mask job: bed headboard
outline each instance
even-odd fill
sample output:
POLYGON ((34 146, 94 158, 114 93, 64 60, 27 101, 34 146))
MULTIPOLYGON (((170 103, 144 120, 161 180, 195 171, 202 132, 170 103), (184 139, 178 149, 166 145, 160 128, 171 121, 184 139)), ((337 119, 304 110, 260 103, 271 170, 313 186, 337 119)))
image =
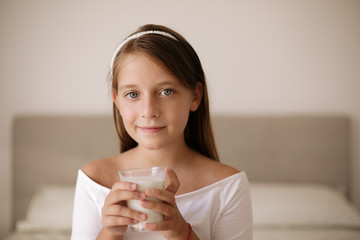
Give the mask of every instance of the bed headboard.
POLYGON ((32 195, 38 186, 45 183, 52 183, 75 184, 78 169, 82 167, 86 162, 100 158, 117 154, 119 151, 119 146, 115 130, 111 116, 72 116, 19 116, 14 119, 13 124, 13 217, 14 223, 25 216, 25 213, 32 195))
MULTIPOLYGON (((350 176, 350 123, 348 118, 343 116, 318 116, 310 115, 268 116, 219 116, 213 116, 213 124, 215 137, 221 161, 246 172, 250 181, 274 181, 317 182, 348 188, 350 176)), ((70 116, 19 116, 14 119, 13 126, 13 217, 14 223, 25 216, 25 212, 31 197, 38 185, 44 183, 54 183, 75 184, 77 172, 86 162, 96 159, 117 154, 119 150, 119 146, 111 116, 70 116)))
POLYGON ((285 116, 223 116, 214 118, 214 128, 217 145, 222 161, 246 171, 250 181, 280 181, 303 182, 312 182, 330 184, 348 190, 350 177, 350 123, 349 118, 342 116, 289 115, 285 116), (232 139, 227 142, 227 138, 232 139))

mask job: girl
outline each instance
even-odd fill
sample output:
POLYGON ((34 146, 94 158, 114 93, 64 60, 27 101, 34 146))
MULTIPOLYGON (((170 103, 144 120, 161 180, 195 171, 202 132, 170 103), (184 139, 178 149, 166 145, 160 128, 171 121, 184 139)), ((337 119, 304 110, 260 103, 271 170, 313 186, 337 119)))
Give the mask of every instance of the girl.
POLYGON ((210 122, 208 96, 204 73, 199 59, 193 48, 180 34, 164 26, 146 25, 141 27, 118 47, 113 56, 110 73, 112 84, 113 111, 116 129, 120 139, 121 154, 113 157, 98 160, 88 163, 78 174, 74 208, 72 240, 83 239, 164 239, 179 240, 196 239, 209 240, 252 239, 252 217, 249 187, 245 173, 220 163, 215 146, 210 122), (148 189, 144 192, 137 191, 137 185, 119 181, 118 170, 147 167, 166 166, 167 182, 165 190, 148 189), (128 199, 139 199, 144 208, 152 209, 163 214, 165 221, 155 224, 145 224, 146 232, 135 232, 128 230, 129 225, 143 221, 147 218, 146 214, 130 209, 125 205, 128 199), (146 197, 158 198, 161 202, 147 201, 146 197))

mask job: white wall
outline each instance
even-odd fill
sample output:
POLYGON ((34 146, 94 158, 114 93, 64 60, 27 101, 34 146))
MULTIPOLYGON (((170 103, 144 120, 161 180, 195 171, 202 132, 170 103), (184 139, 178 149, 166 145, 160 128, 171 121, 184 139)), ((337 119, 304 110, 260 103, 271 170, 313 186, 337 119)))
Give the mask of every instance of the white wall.
POLYGON ((360 0, 294 0, 254 1, 228 0, 224 1, 192 0, 173 1, 159 0, 148 1, 132 0, 97 1, 47 0, 0 0, 0 193, 0 238, 9 230, 11 218, 11 121, 15 115, 25 113, 110 113, 111 103, 105 78, 112 53, 121 39, 141 25, 147 23, 164 24, 182 33, 196 49, 203 63, 208 79, 212 103, 213 112, 230 113, 274 114, 281 113, 338 113, 350 115, 353 121, 353 201, 360 207, 360 59, 360 0))

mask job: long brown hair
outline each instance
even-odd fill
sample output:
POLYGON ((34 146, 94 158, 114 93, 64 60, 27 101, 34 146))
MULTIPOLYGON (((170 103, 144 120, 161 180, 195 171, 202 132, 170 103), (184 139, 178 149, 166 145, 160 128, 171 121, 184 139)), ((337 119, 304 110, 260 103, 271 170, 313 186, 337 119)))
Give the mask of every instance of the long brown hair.
MULTIPOLYGON (((171 34, 175 39, 158 34, 145 34, 126 42, 121 48, 114 60, 113 69, 110 70, 112 74, 111 83, 113 93, 117 94, 118 86, 117 77, 121 63, 125 56, 131 53, 140 52, 147 54, 158 60, 176 76, 184 85, 190 89, 194 89, 198 81, 202 84, 203 90, 202 98, 198 110, 190 112, 189 119, 184 131, 184 135, 186 144, 193 149, 203 154, 216 161, 219 161, 212 130, 210 118, 209 103, 207 88, 206 84, 205 75, 199 58, 192 46, 178 33, 164 26, 148 24, 141 27, 131 35, 141 32, 152 30, 165 32, 171 34)), ((137 146, 137 142, 132 139, 125 129, 122 118, 114 102, 113 105, 113 113, 114 121, 117 133, 120 139, 120 151, 124 152, 137 146)))

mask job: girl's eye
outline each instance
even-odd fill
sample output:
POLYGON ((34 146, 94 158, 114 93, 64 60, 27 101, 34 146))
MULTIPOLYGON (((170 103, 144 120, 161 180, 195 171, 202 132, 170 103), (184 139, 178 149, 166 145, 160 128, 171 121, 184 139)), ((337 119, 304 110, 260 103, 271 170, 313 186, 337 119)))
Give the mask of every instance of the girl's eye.
POLYGON ((169 95, 173 94, 174 91, 170 89, 165 89, 161 91, 161 95, 169 96, 169 95))
POLYGON ((138 95, 136 92, 130 92, 126 94, 126 96, 132 99, 136 98, 138 95))

